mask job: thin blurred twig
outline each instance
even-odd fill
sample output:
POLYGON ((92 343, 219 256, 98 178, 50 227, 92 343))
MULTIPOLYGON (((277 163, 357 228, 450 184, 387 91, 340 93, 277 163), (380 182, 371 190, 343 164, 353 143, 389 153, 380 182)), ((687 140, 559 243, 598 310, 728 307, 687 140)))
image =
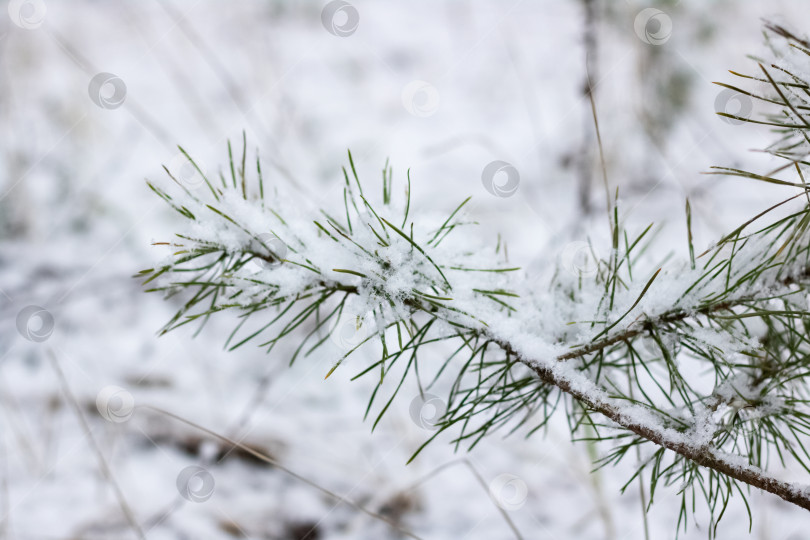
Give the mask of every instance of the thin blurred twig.
POLYGON ((3 477, 2 478, 2 517, 0 520, 0 537, 4 538, 8 538, 9 523, 11 516, 10 494, 8 484, 8 452, 5 437, 1 437, 0 440, 0 444, 2 448, 3 477))
POLYGON ((124 514, 126 519, 138 538, 145 540, 145 535, 143 530, 137 521, 132 510, 125 497, 118 483, 113 476, 112 471, 97 442, 93 436, 90 428, 79 404, 69 387, 67 380, 52 350, 48 349, 47 355, 58 378, 64 394, 67 400, 71 405, 96 455, 103 475, 113 488, 115 495, 124 514))
MULTIPOLYGON (((158 4, 169 16, 177 27, 198 51, 202 57, 222 83, 232 101, 243 116, 250 124, 260 123, 260 116, 252 113, 252 109, 244 95, 238 83, 214 52, 188 22, 185 16, 177 11, 171 3, 165 0, 159 0, 158 4)), ((258 133, 266 134, 268 130, 262 125, 253 125, 254 129, 258 127, 258 133)))
POLYGON ((403 535, 418 540, 422 538, 403 528, 386 517, 336 493, 297 473, 286 467, 273 458, 239 442, 231 439, 185 418, 160 408, 147 405, 138 405, 135 409, 146 409, 167 416, 187 425, 195 428, 221 441, 236 447, 261 461, 269 464, 326 495, 331 498, 344 503, 376 519, 385 523, 403 535))
MULTIPOLYGON (((124 107, 140 125, 141 125, 157 140, 167 146, 171 146, 175 138, 166 130, 164 126, 153 117, 144 107, 137 103, 132 96, 128 94, 126 100, 126 106, 124 107)), ((52 27, 47 28, 48 33, 71 60, 83 71, 91 76, 95 75, 101 71, 60 33, 52 27)))
MULTIPOLYGON (((583 93, 592 100, 592 95, 594 88, 590 82, 594 79, 598 79, 595 68, 597 47, 596 32, 596 13, 595 0, 582 0, 584 10, 583 41, 585 60, 585 76, 583 93)), ((592 167, 592 133, 590 129, 590 120, 586 118, 583 128, 583 135, 578 153, 579 181, 579 189, 578 193, 580 210, 585 217, 590 214, 592 210, 590 198, 592 167)))
POLYGON ((524 538, 506 511, 498 504, 489 491, 489 488, 484 478, 474 466, 468 458, 461 458, 449 461, 435 468, 430 472, 407 488, 405 491, 412 491, 435 477, 442 472, 457 465, 465 465, 471 472, 478 483, 479 483, 513 532, 518 540, 522 540, 524 538))
MULTIPOLYGON (((611 229, 613 228, 613 223, 611 219, 612 212, 610 192, 603 146, 600 131, 596 107, 592 91, 588 91, 588 95, 590 102, 598 146, 606 198, 606 206, 608 219, 611 229)), ((590 78, 588 82, 588 87, 591 88, 590 78)))

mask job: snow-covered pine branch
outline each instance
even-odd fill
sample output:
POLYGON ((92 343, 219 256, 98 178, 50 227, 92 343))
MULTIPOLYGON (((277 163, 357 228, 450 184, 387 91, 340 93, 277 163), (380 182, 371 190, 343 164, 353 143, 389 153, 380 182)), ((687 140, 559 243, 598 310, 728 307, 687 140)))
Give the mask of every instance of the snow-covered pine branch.
POLYGON ((610 449, 597 465, 615 464, 640 447, 644 458, 635 467, 654 492, 659 483, 678 486, 682 498, 679 524, 688 521, 687 508, 703 497, 716 523, 735 491, 745 498, 744 484, 765 490, 810 511, 810 487, 782 480, 768 469, 789 457, 810 472, 810 457, 805 448, 809 426, 807 377, 810 355, 808 289, 810 282, 810 206, 802 172, 810 152, 809 85, 797 75, 810 60, 810 46, 782 28, 768 28, 777 62, 751 77, 763 85, 762 94, 725 85, 779 109, 765 120, 744 119, 779 127, 785 136, 769 152, 788 161, 781 174, 796 176, 790 180, 729 169, 717 171, 796 188, 799 192, 747 222, 697 257, 689 233, 689 259, 651 269, 642 254, 652 239, 651 226, 637 233, 623 229, 617 204, 612 204, 612 245, 591 278, 560 272, 543 288, 526 279, 525 271, 497 262, 500 246, 484 251, 463 216, 464 200, 448 218, 433 219, 410 205, 410 186, 395 189, 390 168, 384 168, 381 197, 365 193, 349 154, 342 207, 309 212, 278 188, 265 189, 258 160, 249 172, 244 145, 241 161, 230 160, 229 177, 207 178, 198 190, 182 188, 175 197, 153 184, 149 186, 184 218, 184 227, 170 243, 175 252, 164 262, 140 274, 155 290, 184 295, 182 307, 163 332, 227 309, 244 317, 227 341, 231 350, 253 340, 270 351, 282 338, 293 335, 298 345, 292 361, 322 347, 337 322, 349 318, 365 335, 323 375, 327 377, 356 349, 370 342, 379 342, 380 359, 358 372, 378 380, 366 413, 376 411, 375 427, 407 377, 430 371, 452 382, 438 433, 451 429, 456 443, 474 446, 481 437, 501 427, 541 429, 556 411, 568 416, 574 438, 586 436, 610 443, 610 449), (441 365, 425 366, 421 352, 429 347, 445 354, 441 365), (770 210, 793 207, 788 216, 772 220, 770 210), (393 392, 382 402, 387 380, 396 374, 393 392), (259 329, 241 330, 250 317, 259 317, 259 329))

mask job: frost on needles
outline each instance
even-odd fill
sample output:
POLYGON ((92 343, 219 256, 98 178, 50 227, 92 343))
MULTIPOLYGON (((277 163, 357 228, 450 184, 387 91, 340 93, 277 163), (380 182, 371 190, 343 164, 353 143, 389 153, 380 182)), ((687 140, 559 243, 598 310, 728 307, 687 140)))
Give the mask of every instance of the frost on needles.
POLYGON ((336 323, 347 318, 365 329, 364 338, 322 374, 327 378, 360 346, 376 347, 379 359, 351 375, 373 377, 377 384, 365 412, 376 426, 408 376, 417 378, 421 392, 447 379, 447 409, 434 436, 449 429, 455 444, 470 447, 499 427, 531 434, 544 426, 555 412, 567 416, 573 438, 602 441, 607 450, 595 465, 615 464, 629 455, 637 470, 624 487, 639 478, 649 485, 651 504, 658 484, 672 486, 681 494, 679 524, 685 526, 699 499, 711 513, 714 531, 733 494, 743 497, 754 486, 810 511, 810 489, 768 470, 791 463, 810 471, 807 373, 810 366, 810 315, 807 302, 810 279, 810 194, 803 178, 810 149, 810 86, 802 75, 810 72, 810 44, 781 27, 768 25, 764 32, 774 60, 759 60, 752 75, 733 73, 743 83, 721 85, 760 101, 768 109, 762 117, 735 119, 773 127, 780 139, 766 150, 785 164, 770 176, 722 167, 711 172, 776 184, 791 196, 748 221, 699 255, 687 234, 688 259, 651 269, 643 254, 652 239, 651 226, 641 231, 624 230, 615 201, 609 205, 612 243, 593 277, 576 277, 558 271, 548 284, 530 283, 521 269, 507 265, 501 244, 483 251, 463 211, 467 198, 447 217, 435 219, 410 205, 410 182, 395 189, 388 165, 383 169, 381 194, 365 192, 351 159, 344 169, 343 207, 309 210, 279 186, 265 187, 259 160, 249 165, 244 140, 241 159, 230 156, 228 173, 204 180, 204 186, 192 191, 176 180, 175 195, 149 182, 149 187, 185 219, 182 228, 169 243, 175 252, 160 264, 139 274, 151 288, 171 296, 182 293, 183 305, 162 332, 230 310, 242 318, 225 343, 232 350, 252 340, 269 351, 288 335, 298 344, 291 362, 323 347, 336 323), (243 330, 245 321, 256 318, 259 329, 243 330), (772 218, 774 209, 789 210, 786 217, 772 218))

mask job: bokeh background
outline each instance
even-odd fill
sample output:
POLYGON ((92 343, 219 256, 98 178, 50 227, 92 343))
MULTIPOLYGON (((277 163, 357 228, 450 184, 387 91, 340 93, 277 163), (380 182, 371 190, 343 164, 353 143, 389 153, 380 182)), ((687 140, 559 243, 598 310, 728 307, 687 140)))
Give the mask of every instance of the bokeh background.
MULTIPOLYGON (((194 337, 195 327, 157 337, 180 300, 145 294, 133 274, 167 255, 154 241, 170 240, 178 219, 145 184, 169 182, 161 166, 183 170, 179 143, 209 172, 226 166, 228 139, 239 147, 244 130, 251 159, 260 151, 268 183, 297 193, 303 204, 337 209, 347 150, 351 148, 361 177, 375 184, 388 157, 399 192, 410 168, 415 209, 448 212, 467 196, 483 242, 508 241, 510 260, 532 270, 578 264, 569 246, 605 245, 604 185, 588 90, 597 108, 608 183, 619 192, 624 223, 640 230, 653 220, 660 229, 658 256, 686 257, 684 203, 690 201, 698 250, 784 194, 774 187, 700 174, 714 164, 767 171, 769 156, 755 152, 771 140, 767 130, 723 121, 715 111, 750 113, 746 101, 730 97, 711 81, 734 82, 727 69, 752 73, 757 66, 745 55, 762 53, 762 18, 779 21, 804 34, 809 21, 804 0, 630 1, 582 0, 322 2, 177 0, 110 1, 3 0, 0 27, 0 539, 137 538, 139 528, 147 538, 365 539, 400 538, 389 526, 286 472, 293 471, 321 487, 378 513, 422 538, 515 538, 585 538, 621 540, 646 537, 638 484, 619 494, 633 463, 588 474, 600 447, 571 443, 564 419, 528 439, 523 432, 485 439, 470 453, 454 451, 445 433, 408 466, 408 457, 432 434, 430 420, 442 402, 419 404, 415 388, 406 388, 373 434, 363 415, 372 381, 349 382, 350 369, 323 381, 324 369, 342 353, 335 347, 288 367, 291 348, 223 350, 234 319, 218 317, 194 337), (142 405, 157 406, 273 457, 284 469, 258 461, 199 430, 142 405), (494 159, 509 162, 520 175, 516 190, 485 189, 481 170, 494 159), (20 312, 32 304, 43 309, 20 324, 20 312)), ((751 493, 752 538, 774 540, 807 539, 807 514, 770 496, 751 493)), ((680 499, 672 486, 660 487, 646 521, 650 539, 674 538, 680 499)), ((732 502, 718 531, 721 538, 749 537, 747 511, 739 498, 732 502)), ((707 516, 699 513, 679 538, 705 538, 707 516)), ((360 350, 355 367, 372 357, 360 350)))

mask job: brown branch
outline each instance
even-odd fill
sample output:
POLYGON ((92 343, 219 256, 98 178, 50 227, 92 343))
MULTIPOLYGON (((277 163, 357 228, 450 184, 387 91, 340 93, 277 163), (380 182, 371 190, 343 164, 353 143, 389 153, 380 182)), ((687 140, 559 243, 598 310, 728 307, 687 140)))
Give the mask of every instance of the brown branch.
MULTIPOLYGON (((638 422, 625 412, 619 400, 594 396, 583 390, 570 379, 559 374, 550 368, 517 352, 509 342, 491 333, 491 329, 471 329, 487 336, 509 354, 513 355, 526 365, 543 381, 558 388, 588 408, 603 415, 625 429, 652 443, 674 452, 700 465, 711 469, 741 482, 773 494, 806 510, 810 510, 810 490, 805 492, 784 481, 770 476, 764 471, 751 465, 739 465, 726 460, 708 445, 698 446, 687 444, 679 437, 672 437, 665 429, 638 422)), ((709 305, 694 311, 674 310, 643 321, 634 328, 629 327, 609 337, 580 346, 554 359, 560 362, 584 356, 604 349, 614 344, 634 338, 653 325, 675 322, 700 315, 707 315, 739 306, 757 299, 745 297, 709 305)), ((436 317, 439 309, 435 304, 427 305, 418 298, 404 299, 405 304, 415 311, 423 311, 436 317)), ((329 280, 322 280, 313 284, 318 287, 343 291, 352 294, 359 294, 356 287, 329 280)), ((780 281, 782 285, 789 286, 810 276, 810 268, 798 276, 790 276, 780 281)))
MULTIPOLYGON (((810 491, 796 489, 790 483, 767 475, 765 471, 753 466, 741 466, 731 463, 720 456, 709 446, 697 447, 668 437, 665 431, 635 421, 624 413, 616 400, 602 400, 574 387, 571 381, 557 374, 551 369, 521 355, 505 340, 493 339, 507 353, 512 354, 536 373, 541 380, 560 389, 587 407, 601 414, 627 430, 650 442, 672 451, 698 464, 775 495, 806 510, 810 510, 810 491)), ((729 309, 753 300, 751 297, 710 305, 691 313, 681 310, 666 313, 652 320, 647 320, 635 328, 628 328, 610 337, 581 346, 570 352, 556 357, 555 361, 564 361, 584 356, 623 341, 627 341, 641 334, 651 325, 678 321, 697 315, 705 315, 729 309)), ((791 276, 782 280, 783 285, 788 286, 807 278, 809 270, 805 270, 799 277, 791 276)))
MULTIPOLYGON (((756 297, 748 296, 706 306, 691 312, 676 310, 666 312, 654 318, 647 318, 638 326, 634 328, 628 328, 608 338, 583 345, 577 346, 571 351, 556 358, 561 361, 577 358, 606 348, 621 341, 627 341, 641 334, 650 326, 676 322, 698 315, 708 315, 733 308, 757 300, 756 297)), ((806 268, 797 276, 789 276, 781 280, 781 285, 786 286, 794 285, 808 279, 810 275, 810 268, 806 268)))
POLYGON ((710 468, 744 483, 776 495, 786 501, 810 511, 810 495, 793 487, 790 483, 766 475, 765 472, 753 467, 742 467, 731 463, 718 456, 708 447, 696 447, 668 438, 664 432, 628 419, 618 406, 609 402, 598 400, 572 386, 571 381, 561 377, 548 368, 541 367, 532 361, 520 360, 530 368, 545 382, 555 386, 591 409, 600 413, 624 428, 649 441, 674 452, 702 466, 710 468))

